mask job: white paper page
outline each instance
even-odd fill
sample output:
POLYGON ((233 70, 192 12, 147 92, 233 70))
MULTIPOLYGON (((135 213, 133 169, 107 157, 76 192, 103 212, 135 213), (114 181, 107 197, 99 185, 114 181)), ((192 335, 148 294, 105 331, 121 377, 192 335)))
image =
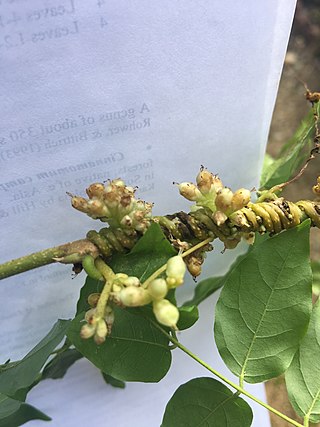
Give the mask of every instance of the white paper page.
MULTIPOLYGON (((295 4, 295 0, 232 1, 124 0, 59 0, 1 0, 0 5, 0 76, 1 80, 0 169, 0 215, 2 239, 0 262, 48 247, 85 236, 86 230, 101 226, 70 208, 66 191, 82 195, 88 183, 119 177, 139 187, 138 196, 155 203, 155 213, 168 213, 189 206, 178 194, 171 181, 193 180, 201 164, 221 176, 227 185, 237 188, 257 185, 272 112, 295 4)), ((72 426, 91 421, 93 413, 101 415, 95 426, 103 426, 107 416, 119 425, 156 426, 160 424, 165 403, 180 383, 194 376, 207 374, 187 362, 183 355, 178 356, 168 377, 156 385, 129 384, 126 391, 108 389, 91 367, 83 373, 85 362, 79 362, 61 383, 45 382, 32 392, 30 401, 53 417, 53 426, 72 426), (130 401, 138 395, 152 401, 146 415, 145 405, 129 405, 130 401), (41 390, 49 390, 50 398, 41 399, 41 390), (74 381, 81 379, 74 400, 74 381), (122 410, 123 401, 128 402, 128 411, 122 410), (91 389, 87 392, 82 382, 91 389), (65 401, 65 409, 59 406, 65 401)), ((0 282, 2 307, 0 340, 1 360, 21 358, 48 331, 57 318, 72 318, 83 277, 70 281, 70 266, 50 266, 0 282)), ((191 345, 203 335, 199 350, 205 359, 224 370, 214 349, 210 322, 211 310, 207 303, 201 309, 206 332, 197 326, 180 337, 191 345)), ((225 270, 235 254, 220 255, 219 248, 205 268, 207 274, 218 274, 225 270)), ((267 414, 260 408, 255 409, 254 427, 268 426, 267 414)), ((263 386, 255 386, 254 393, 264 398, 263 386)))

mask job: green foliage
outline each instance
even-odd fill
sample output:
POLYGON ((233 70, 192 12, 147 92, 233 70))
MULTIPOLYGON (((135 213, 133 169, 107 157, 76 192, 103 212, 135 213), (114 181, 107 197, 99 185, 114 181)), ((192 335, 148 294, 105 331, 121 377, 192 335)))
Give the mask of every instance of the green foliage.
MULTIPOLYGON (((81 290, 77 308, 77 317, 73 320, 68 334, 69 338, 78 351, 99 368, 102 372, 119 380, 132 381, 157 382, 166 374, 171 364, 171 353, 168 346, 169 340, 145 318, 155 319, 151 311, 147 308, 139 309, 119 309, 115 307, 115 323, 110 337, 101 345, 96 345, 92 339, 88 340, 81 339, 79 335, 85 310, 89 308, 87 301, 88 296, 92 293, 101 291, 103 286, 100 281, 87 278, 85 284, 81 290), (154 360, 161 360, 161 363, 154 364, 154 360)), ((142 282, 166 262, 171 257, 177 254, 165 237, 159 225, 154 223, 128 254, 116 254, 109 263, 114 272, 124 272, 130 276, 137 276, 142 282)), ((197 308, 194 307, 188 310, 182 308, 181 328, 189 327, 198 319, 197 308)))
POLYGON ((311 319, 307 333, 303 339, 285 376, 289 396, 291 403, 298 415, 305 417, 312 422, 316 423, 320 421, 320 366, 318 362, 320 353, 320 301, 318 300, 312 311, 311 319))
POLYGON ((34 407, 22 402, 11 398, 5 395, 0 393, 0 427, 17 427, 31 420, 35 420, 37 419, 45 421, 49 421, 52 419, 34 407))
POLYGON ((319 296, 320 292, 320 262, 318 261, 314 261, 310 263, 312 264, 311 265, 313 276, 313 280, 312 289, 314 294, 318 296, 319 296))
POLYGON ((155 382, 160 381, 167 372, 171 364, 171 353, 168 347, 168 339, 145 318, 132 313, 130 310, 115 308, 115 323, 111 334, 103 344, 97 345, 92 339, 84 340, 80 338, 80 330, 83 323, 84 313, 79 314, 72 322, 67 336, 79 352, 89 360, 103 372, 122 381, 132 381, 155 382))
POLYGON ((193 326, 197 321, 199 317, 199 314, 198 309, 196 305, 186 306, 186 305, 179 308, 179 313, 180 315, 179 320, 177 326, 180 331, 187 329, 193 326))
POLYGON ((121 388, 121 389, 125 388, 125 382, 124 382, 113 377, 112 376, 102 372, 103 380, 104 378, 105 382, 113 387, 117 388, 121 388))
MULTIPOLYGON (((311 297, 311 286, 312 278, 309 259, 309 223, 305 222, 298 227, 271 238, 257 235, 255 244, 245 254, 238 257, 225 276, 204 279, 196 286, 193 298, 179 308, 180 316, 177 327, 181 331, 194 325, 199 316, 197 306, 218 289, 223 288, 216 309, 215 338, 218 349, 227 366, 240 378, 241 388, 244 381, 252 383, 260 382, 276 376, 286 371, 286 380, 291 402, 298 414, 304 417, 304 426, 320 421, 320 369, 317 364, 320 352, 320 302, 312 310, 311 321, 308 328, 312 306, 311 297)), ((15 427, 33 419, 50 420, 50 418, 25 402, 28 391, 41 380, 62 378, 70 366, 82 357, 86 357, 100 370, 105 382, 114 387, 125 388, 125 381, 157 382, 161 380, 170 368, 172 343, 196 360, 212 373, 217 373, 193 354, 176 340, 168 328, 158 325, 150 305, 137 308, 124 308, 114 307, 115 320, 112 332, 103 344, 97 345, 92 338, 87 340, 81 339, 80 334, 85 312, 90 308, 87 301, 90 294, 102 291, 103 281, 88 278, 80 292, 75 319, 68 321, 59 321, 42 341, 20 361, 8 362, 0 366, 0 427, 15 427), (68 338, 64 346, 53 355, 53 351, 66 334, 68 338)), ((196 378, 180 386, 169 401, 163 418, 162 427, 214 426, 219 427, 250 427, 252 420, 252 410, 245 401, 222 384, 211 378, 196 378)), ((138 277, 142 283, 177 253, 165 237, 158 224, 153 223, 129 254, 117 253, 107 262, 114 272, 138 277)), ((261 187, 268 188, 288 180, 305 160, 313 142, 314 118, 311 111, 292 139, 286 144, 277 160, 266 155, 261 181, 261 187)), ((320 294, 320 262, 312 262, 313 290, 320 294)), ((176 305, 175 291, 171 289, 166 298, 176 305)), ((240 392, 258 401, 244 390, 240 392)), ((320 114, 320 102, 317 109, 320 114)))
MULTIPOLYGON (((308 115, 301 124, 293 136, 283 147, 278 158, 278 159, 273 160, 271 156, 267 155, 264 160, 263 170, 261 175, 260 184, 261 188, 269 189, 275 185, 285 182, 291 177, 298 168, 302 166, 308 156, 313 144, 314 130, 314 120, 313 111, 310 111, 308 115)), ((319 115, 320 112, 320 102, 315 107, 319 115)))
POLYGON ((40 371, 49 356, 63 338, 69 325, 69 321, 63 320, 59 320, 53 327, 49 333, 20 361, 2 365, 0 373, 0 427, 11 427, 18 426, 32 419, 50 420, 50 418, 32 406, 24 403, 27 393, 32 387, 41 377, 40 371))
POLYGON ((224 283, 225 277, 226 276, 221 276, 217 277, 210 277, 201 281, 196 285, 193 298, 185 303, 183 304, 188 306, 191 305, 198 305, 207 298, 222 287, 224 283))
POLYGON ((42 373, 42 380, 47 379, 58 379, 63 378, 70 366, 72 366, 75 362, 83 357, 81 353, 80 353, 75 349, 67 349, 58 353, 45 367, 42 373))
POLYGON ((222 291, 216 307, 215 338, 220 354, 231 371, 241 378, 250 383, 261 382, 279 375, 287 369, 307 328, 311 311, 311 271, 309 261, 309 223, 305 222, 298 227, 282 233, 262 243, 237 265, 228 278, 222 291))
POLYGON ((65 320, 58 320, 49 333, 20 361, 14 364, 8 369, 4 370, 0 375, 0 392, 12 397, 19 390, 31 386, 34 381, 36 380, 42 367, 50 354, 62 340, 65 335, 69 325, 69 321, 65 320))
POLYGON ((230 427, 250 427, 253 417, 251 407, 241 398, 233 394, 226 386, 211 378, 196 378, 180 386, 167 404, 161 427, 195 427, 199 426, 230 427))

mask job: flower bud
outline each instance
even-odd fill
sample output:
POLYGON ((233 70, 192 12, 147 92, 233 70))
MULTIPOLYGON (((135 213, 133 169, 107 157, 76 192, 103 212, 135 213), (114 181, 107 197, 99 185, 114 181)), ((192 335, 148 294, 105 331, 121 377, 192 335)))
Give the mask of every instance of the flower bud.
POLYGON ((102 344, 105 340, 108 333, 108 331, 106 323, 104 319, 100 319, 96 327, 96 331, 94 336, 94 340, 97 345, 102 344))
POLYGON ((112 215, 107 207, 101 200, 97 199, 89 199, 87 205, 88 205, 87 210, 87 214, 95 219, 101 217, 109 217, 112 215))
POLYGON ((77 196, 73 196, 71 199, 71 201, 72 207, 82 212, 87 213, 88 211, 88 204, 87 200, 81 197, 77 196))
POLYGON ((194 277, 196 277, 200 275, 201 273, 202 260, 192 255, 187 257, 186 262, 187 268, 190 274, 194 277))
POLYGON ((249 203, 251 199, 251 192, 246 189, 242 188, 237 190, 234 194, 232 198, 231 205, 233 211, 235 211, 241 209, 249 203))
POLYGON ((95 317, 96 309, 94 308, 90 308, 85 314, 85 319, 89 324, 94 325, 96 323, 96 319, 95 317))
POLYGON ((240 240, 241 239, 235 238, 233 239, 228 239, 224 240, 225 249, 233 249, 239 244, 240 240))
POLYGON ((120 222, 121 226, 129 228, 131 227, 133 222, 130 216, 129 215, 125 215, 121 220, 120 222))
POLYGON ((154 280, 150 283, 148 287, 148 291, 152 298, 155 299, 163 299, 166 295, 168 291, 168 289, 167 284, 165 280, 161 278, 159 278, 154 280))
POLYGON ((101 294, 99 293, 93 293, 89 295, 87 300, 89 305, 94 308, 97 304, 99 300, 101 294))
POLYGON ((192 201, 196 201, 200 196, 201 198, 201 193, 197 186, 191 183, 185 182, 182 183, 178 185, 180 194, 188 200, 192 201))
POLYGON ((91 199, 94 197, 101 198, 103 194, 105 189, 104 184, 100 183, 92 183, 86 190, 86 192, 89 198, 91 199))
POLYGON ((163 299, 164 300, 154 301, 153 306, 153 311, 157 321, 163 325, 176 329, 176 325, 179 319, 179 312, 176 306, 175 306, 167 300, 163 299))
POLYGON ((172 257, 168 260, 166 270, 167 280, 167 284, 171 287, 175 287, 181 285, 183 282, 184 277, 186 270, 186 266, 183 260, 182 256, 178 255, 173 257, 172 257))
POLYGON ((215 212, 212 217, 213 220, 216 225, 219 226, 224 224, 228 218, 224 213, 218 210, 218 211, 215 212))
POLYGON ((144 289, 140 287, 132 286, 128 286, 120 291, 119 298, 121 303, 126 306, 131 307, 136 307, 148 304, 150 301, 151 303, 151 298, 148 292, 144 289))
POLYGON ((125 187, 125 184, 123 180, 119 179, 115 179, 111 181, 110 181, 105 188, 106 192, 115 191, 117 187, 125 187))
POLYGON ((217 210, 224 212, 224 213, 230 209, 233 195, 233 193, 229 188, 225 187, 218 191, 215 201, 215 203, 217 210))
POLYGON ((213 180, 213 175, 207 169, 201 168, 201 169, 196 178, 197 186, 200 191, 202 194, 206 194, 210 192, 212 186, 213 180))
POLYGON ((115 318, 114 313, 111 307, 107 306, 105 310, 105 314, 104 318, 107 326, 108 332, 109 335, 111 332, 114 321, 115 318))
POLYGON ((92 325, 86 324, 84 324, 81 329, 80 333, 80 337, 83 339, 88 339, 92 337, 95 333, 96 327, 92 325))
POLYGON ((317 180, 317 184, 312 187, 312 189, 314 193, 314 194, 319 195, 320 195, 320 176, 318 176, 317 180))
POLYGON ((243 236, 245 240, 249 245, 253 245, 255 240, 255 233, 253 232, 249 232, 251 233, 245 233, 243 236))
POLYGON ((223 188, 223 186, 222 182, 218 176, 213 174, 207 170, 203 168, 202 167, 196 179, 197 185, 199 189, 202 194, 207 194, 210 192, 216 192, 223 188))
POLYGON ((249 224, 245 215, 240 211, 237 211, 230 215, 230 217, 231 223, 239 227, 249 227, 249 224))
POLYGON ((140 280, 138 278, 133 276, 129 276, 123 280, 123 284, 126 286, 134 286, 136 287, 141 285, 140 280))

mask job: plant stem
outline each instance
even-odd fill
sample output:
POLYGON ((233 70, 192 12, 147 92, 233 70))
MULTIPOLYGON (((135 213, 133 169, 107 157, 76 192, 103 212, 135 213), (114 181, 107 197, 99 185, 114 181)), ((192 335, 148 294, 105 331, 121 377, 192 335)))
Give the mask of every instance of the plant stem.
POLYGON ((75 263, 80 262, 85 254, 97 254, 97 249, 95 245, 86 239, 75 241, 43 250, 17 259, 12 260, 0 265, 0 280, 11 276, 59 261, 65 263, 75 263))
POLYGON ((96 317, 99 318, 103 318, 105 314, 106 305, 107 305, 109 297, 115 275, 111 268, 104 263, 102 259, 98 258, 95 260, 95 264, 97 268, 104 278, 105 280, 105 284, 99 299, 96 309, 96 317))
POLYGON ((297 427, 308 427, 308 423, 303 425, 280 412, 266 403, 262 401, 233 382, 225 377, 193 353, 168 333, 160 326, 154 321, 150 320, 153 324, 155 326, 174 344, 181 350, 213 374, 236 390, 237 390, 237 395, 242 394, 246 396, 257 403, 276 415, 297 427))

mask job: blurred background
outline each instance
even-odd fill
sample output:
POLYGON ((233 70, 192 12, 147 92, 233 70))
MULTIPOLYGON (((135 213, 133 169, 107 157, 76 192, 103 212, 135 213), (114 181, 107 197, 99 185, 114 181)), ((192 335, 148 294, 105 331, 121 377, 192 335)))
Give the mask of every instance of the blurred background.
MULTIPOLYGON (((272 122, 267 150, 269 154, 276 157, 284 143, 290 138, 310 109, 310 105, 304 98, 305 89, 301 81, 305 82, 311 91, 320 92, 320 0, 298 0, 294 21, 282 76, 277 100, 272 122)), ((294 201, 304 198, 314 198, 311 188, 316 183, 316 178, 320 173, 320 155, 309 164, 303 176, 297 181, 286 188, 284 195, 290 200, 294 201)), ((285 414, 301 422, 296 416, 288 400, 283 376, 266 383, 266 388, 268 403, 285 414)), ((311 235, 311 258, 320 262, 320 229, 313 229, 311 235)), ((271 414, 272 427, 290 427, 290 424, 271 414)), ((320 423, 313 425, 320 427, 320 423)))

